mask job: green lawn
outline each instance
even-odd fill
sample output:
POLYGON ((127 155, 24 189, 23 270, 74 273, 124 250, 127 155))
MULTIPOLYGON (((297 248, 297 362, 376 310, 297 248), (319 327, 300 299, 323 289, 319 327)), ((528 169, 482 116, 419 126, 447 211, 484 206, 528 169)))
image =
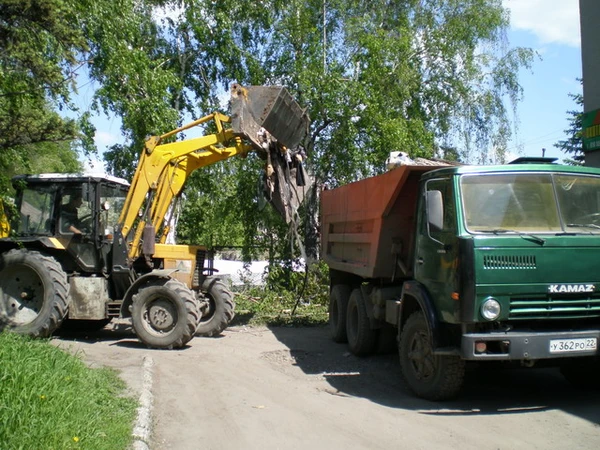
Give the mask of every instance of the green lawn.
POLYGON ((131 435, 137 404, 136 400, 124 396, 125 385, 112 369, 90 369, 78 358, 64 352, 43 340, 34 340, 12 333, 0 333, 0 448, 5 449, 127 449, 132 442, 131 435))

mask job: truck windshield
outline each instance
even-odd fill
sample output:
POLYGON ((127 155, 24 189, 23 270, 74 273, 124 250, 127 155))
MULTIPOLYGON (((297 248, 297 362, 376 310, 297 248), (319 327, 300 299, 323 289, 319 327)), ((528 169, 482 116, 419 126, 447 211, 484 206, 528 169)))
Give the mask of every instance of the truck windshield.
POLYGON ((505 173, 495 174, 464 175, 461 179, 461 192, 466 226, 468 231, 486 233, 494 232, 551 233, 600 233, 600 177, 571 174, 543 173, 505 173))

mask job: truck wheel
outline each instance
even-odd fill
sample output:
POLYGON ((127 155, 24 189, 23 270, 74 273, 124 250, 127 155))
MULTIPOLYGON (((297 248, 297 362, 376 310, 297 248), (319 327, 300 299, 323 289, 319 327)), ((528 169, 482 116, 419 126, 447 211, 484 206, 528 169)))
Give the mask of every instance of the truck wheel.
POLYGON ((346 324, 347 309, 349 297, 351 292, 349 286, 345 285, 336 285, 331 289, 329 304, 329 326, 332 339, 336 342, 341 343, 347 341, 346 324))
POLYGON ((142 342, 151 348, 172 349, 181 348, 192 339, 200 318, 198 303, 192 291, 182 283, 174 279, 170 279, 165 282, 152 283, 140 289, 133 298, 132 311, 132 323, 135 333, 142 342))
POLYGON ((560 368, 561 373, 567 381, 577 388, 589 390, 596 390, 600 389, 597 382, 600 371, 600 359, 596 358, 580 358, 564 363, 560 368))
POLYGON ((352 292, 348 301, 346 327, 349 348, 352 353, 358 356, 364 356, 374 353, 377 343, 378 331, 371 328, 364 298, 360 289, 354 289, 352 292))
POLYGON ((462 385, 465 372, 465 363, 458 356, 434 355, 429 332, 425 318, 422 312, 416 311, 408 318, 402 330, 399 345, 399 353, 401 372, 405 382, 412 391, 418 396, 432 401, 449 399, 457 395, 462 385))
POLYGON ((235 315, 234 310, 235 306, 232 294, 220 280, 215 278, 209 278, 204 281, 200 291, 204 292, 206 306, 202 313, 202 317, 196 332, 196 336, 206 336, 208 337, 220 335, 227 327, 235 315))
POLYGON ((67 312, 67 302, 69 286, 66 275, 57 261, 53 258, 35 251, 21 250, 12 250, 0 257, 0 328, 6 327, 16 332, 34 337, 48 337, 60 326, 67 312))

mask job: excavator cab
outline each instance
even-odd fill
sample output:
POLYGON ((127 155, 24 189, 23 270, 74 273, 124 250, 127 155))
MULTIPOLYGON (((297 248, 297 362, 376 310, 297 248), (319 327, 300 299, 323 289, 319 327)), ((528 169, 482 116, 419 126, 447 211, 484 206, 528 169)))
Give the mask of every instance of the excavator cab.
POLYGON ((120 211, 128 191, 128 184, 125 180, 108 176, 85 176, 73 174, 45 174, 41 175, 21 175, 14 178, 13 183, 17 192, 15 203, 16 214, 11 225, 11 238, 2 245, 14 245, 14 240, 18 240, 22 245, 44 247, 60 257, 62 265, 68 272, 75 271, 86 273, 96 273, 102 271, 103 260, 113 235, 120 211), (69 256, 61 255, 64 249, 69 256))
POLYGON ((196 335, 211 336, 221 334, 234 316, 233 296, 219 278, 204 270, 206 247, 167 243, 176 201, 180 198, 189 175, 196 170, 254 150, 265 160, 264 190, 268 198, 288 223, 295 221, 298 206, 311 184, 302 164, 305 156, 303 145, 308 133, 308 116, 282 87, 243 86, 232 85, 231 118, 217 112, 162 135, 150 137, 146 142, 131 183, 108 176, 100 177, 69 174, 24 175, 15 178, 15 213, 9 229, 4 216, 0 217, 0 330, 5 327, 36 337, 49 335, 67 319, 86 321, 88 328, 103 326, 116 317, 131 318, 134 331, 143 343, 154 348, 181 348, 196 335), (213 121, 216 130, 213 134, 177 141, 171 138, 181 131, 213 121))

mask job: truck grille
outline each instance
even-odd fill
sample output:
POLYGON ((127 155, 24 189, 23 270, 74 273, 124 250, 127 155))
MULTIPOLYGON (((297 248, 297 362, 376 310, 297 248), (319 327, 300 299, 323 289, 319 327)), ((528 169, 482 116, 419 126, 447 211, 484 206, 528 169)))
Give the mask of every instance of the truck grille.
POLYGON ((510 319, 531 319, 554 318, 558 319, 596 317, 600 317, 600 294, 595 294, 587 298, 562 296, 560 297, 512 297, 510 300, 510 319))
POLYGON ((535 269, 537 268, 535 255, 522 255, 518 256, 508 255, 483 255, 483 269, 535 269))

